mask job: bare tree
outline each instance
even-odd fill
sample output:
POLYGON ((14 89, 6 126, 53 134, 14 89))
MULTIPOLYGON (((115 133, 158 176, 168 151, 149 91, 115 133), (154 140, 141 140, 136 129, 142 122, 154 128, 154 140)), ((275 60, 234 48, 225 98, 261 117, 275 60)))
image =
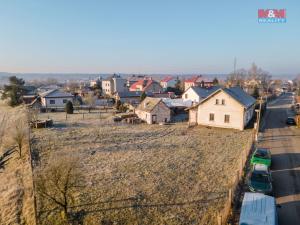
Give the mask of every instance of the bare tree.
POLYGON ((58 160, 56 156, 49 163, 46 169, 38 175, 37 182, 37 191, 40 196, 41 201, 41 205, 46 205, 49 207, 44 211, 58 212, 56 215, 65 223, 69 223, 72 219, 72 207, 77 201, 76 197, 82 187, 83 179, 82 173, 78 168, 78 160, 75 158, 60 157, 58 160))
POLYGON ((85 105, 86 103, 89 107, 89 113, 91 109, 91 108, 95 107, 96 102, 96 98, 93 93, 89 93, 84 99, 85 105))
POLYGON ((12 138, 13 142, 17 145, 19 153, 19 157, 21 158, 22 157, 22 153, 23 147, 28 136, 28 128, 26 123, 26 119, 22 118, 18 118, 20 119, 16 120, 15 129, 12 134, 12 138))
POLYGON ((229 74, 226 80, 226 83, 230 86, 243 86, 243 84, 245 80, 247 75, 247 71, 244 69, 240 69, 236 71, 229 74))

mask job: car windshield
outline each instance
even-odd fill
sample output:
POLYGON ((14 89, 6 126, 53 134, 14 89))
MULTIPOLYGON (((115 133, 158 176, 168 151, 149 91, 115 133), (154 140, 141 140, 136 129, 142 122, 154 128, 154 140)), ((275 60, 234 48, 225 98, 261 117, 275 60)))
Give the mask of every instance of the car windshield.
POLYGON ((264 183, 268 183, 269 181, 269 176, 267 174, 259 173, 252 173, 251 177, 251 181, 254 182, 264 183))
POLYGON ((269 156, 267 151, 262 149, 258 149, 255 154, 255 157, 264 158, 269 158, 269 156))

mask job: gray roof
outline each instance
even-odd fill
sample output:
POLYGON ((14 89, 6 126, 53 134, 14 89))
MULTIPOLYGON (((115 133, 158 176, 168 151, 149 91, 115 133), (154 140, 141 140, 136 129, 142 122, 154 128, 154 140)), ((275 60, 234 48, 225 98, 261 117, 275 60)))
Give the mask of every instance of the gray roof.
POLYGON ((140 97, 142 95, 142 91, 131 91, 133 92, 128 91, 126 92, 119 92, 115 93, 121 98, 132 97, 140 97))
POLYGON ((155 106, 159 104, 162 100, 161 98, 157 98, 147 97, 137 106, 137 110, 143 110, 141 111, 151 112, 155 107, 155 106))
POLYGON ((254 104, 255 104, 256 100, 255 98, 245 92, 241 87, 237 86, 235 87, 228 88, 224 88, 218 87, 218 89, 217 90, 213 92, 197 104, 191 107, 192 108, 196 107, 204 102, 212 96, 216 94, 217 92, 222 91, 223 91, 229 95, 237 101, 243 106, 246 108, 248 108, 254 104))
POLYGON ((175 107, 182 108, 187 108, 192 106, 192 102, 191 100, 177 99, 166 98, 162 98, 162 101, 168 106, 166 107, 173 108, 177 108, 175 107))
POLYGON ((237 86, 236 87, 226 88, 223 89, 224 91, 239 102, 246 108, 248 108, 253 105, 256 101, 257 100, 250 95, 245 92, 241 87, 237 86))
POLYGON ((199 97, 204 98, 208 97, 211 94, 217 90, 220 89, 220 86, 214 86, 206 88, 202 87, 201 87, 194 86, 189 88, 193 89, 196 92, 199 97))
POLYGON ((55 90, 50 90, 45 92, 40 95, 41 97, 58 98, 69 97, 73 97, 73 95, 71 93, 63 92, 57 89, 53 89, 55 90))

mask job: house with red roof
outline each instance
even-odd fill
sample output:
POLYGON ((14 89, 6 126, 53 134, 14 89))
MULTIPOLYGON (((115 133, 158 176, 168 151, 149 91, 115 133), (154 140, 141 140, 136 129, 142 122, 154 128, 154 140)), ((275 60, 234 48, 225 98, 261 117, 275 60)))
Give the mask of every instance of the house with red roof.
POLYGON ((199 76, 195 76, 191 78, 185 79, 184 82, 185 91, 190 87, 196 87, 194 86, 203 87, 209 87, 213 86, 213 84, 212 80, 210 80, 206 78, 205 78, 201 75, 197 75, 199 76))
POLYGON ((177 82, 177 78, 176 78, 172 76, 168 76, 164 78, 160 81, 160 86, 161 84, 162 88, 167 89, 169 87, 175 88, 173 87, 175 87, 177 82))
POLYGON ((163 90, 160 84, 156 81, 151 78, 146 78, 142 80, 139 80, 131 85, 129 89, 131 91, 141 91, 147 93, 159 93, 163 91, 163 90))

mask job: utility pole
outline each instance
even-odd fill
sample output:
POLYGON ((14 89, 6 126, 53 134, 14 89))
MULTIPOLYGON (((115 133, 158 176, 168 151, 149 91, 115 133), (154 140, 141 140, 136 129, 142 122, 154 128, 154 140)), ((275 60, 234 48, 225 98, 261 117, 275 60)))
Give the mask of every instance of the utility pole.
POLYGON ((254 110, 257 112, 257 116, 256 129, 256 133, 255 138, 257 142, 258 140, 258 136, 260 125, 261 114, 262 102, 262 96, 260 96, 259 103, 259 110, 254 110))

